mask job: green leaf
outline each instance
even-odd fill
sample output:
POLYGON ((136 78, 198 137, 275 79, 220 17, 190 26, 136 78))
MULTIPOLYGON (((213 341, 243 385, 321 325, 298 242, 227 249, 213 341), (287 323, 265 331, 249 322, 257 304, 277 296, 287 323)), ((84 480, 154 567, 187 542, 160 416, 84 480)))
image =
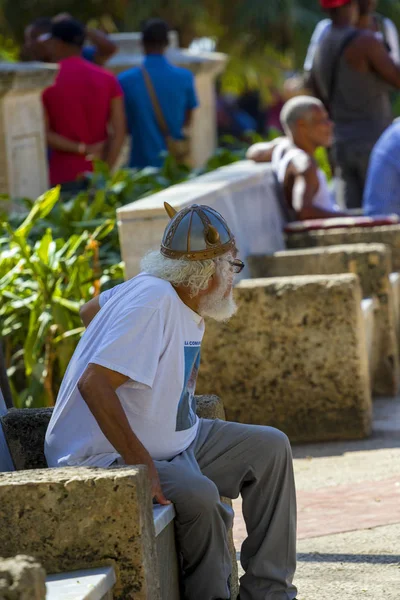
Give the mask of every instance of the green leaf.
POLYGON ((33 350, 35 345, 38 333, 39 327, 39 320, 41 312, 39 305, 36 305, 32 310, 30 314, 28 329, 24 346, 24 353, 25 371, 27 376, 31 375, 35 362, 33 354, 33 350))
POLYGON ((52 297, 53 302, 62 306, 72 312, 76 314, 79 314, 79 310, 81 306, 81 302, 72 301, 62 297, 53 296, 53 299, 52 297))
POLYGON ((52 241, 53 240, 51 230, 47 229, 45 234, 42 238, 36 249, 37 254, 42 262, 47 265, 49 261, 49 248, 52 241))
POLYGON ((15 232, 16 235, 25 237, 37 220, 43 218, 49 214, 59 199, 60 193, 60 188, 59 186, 50 190, 38 198, 35 202, 30 212, 24 221, 15 232))

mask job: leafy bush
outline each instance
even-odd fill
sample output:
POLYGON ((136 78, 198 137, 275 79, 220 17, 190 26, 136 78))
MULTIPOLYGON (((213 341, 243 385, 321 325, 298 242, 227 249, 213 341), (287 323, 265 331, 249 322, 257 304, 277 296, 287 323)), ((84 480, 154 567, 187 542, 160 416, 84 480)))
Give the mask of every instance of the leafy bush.
POLYGON ((5 219, 0 222, 5 234, 0 240, 0 295, 2 299, 0 310, 1 337, 4 341, 5 353, 14 399, 17 406, 49 406, 53 404, 62 377, 83 329, 79 316, 80 305, 98 293, 101 285, 108 281, 122 279, 122 267, 119 263, 106 268, 100 268, 98 248, 100 244, 114 227, 114 221, 106 219, 91 232, 87 231, 72 234, 65 238, 55 236, 49 227, 32 243, 29 238, 34 227, 47 220, 59 197, 59 189, 51 190, 36 201, 26 218, 15 231, 5 219))

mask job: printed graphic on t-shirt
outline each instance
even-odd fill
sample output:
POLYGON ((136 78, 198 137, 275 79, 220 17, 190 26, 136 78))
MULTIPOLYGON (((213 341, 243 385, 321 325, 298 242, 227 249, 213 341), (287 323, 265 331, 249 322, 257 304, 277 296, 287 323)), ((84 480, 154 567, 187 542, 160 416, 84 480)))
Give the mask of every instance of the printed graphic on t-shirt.
POLYGON ((180 400, 178 407, 176 426, 176 431, 184 431, 194 426, 196 419, 196 410, 194 397, 197 378, 200 362, 200 343, 196 342, 186 342, 184 349, 185 370, 184 371, 184 385, 180 400))

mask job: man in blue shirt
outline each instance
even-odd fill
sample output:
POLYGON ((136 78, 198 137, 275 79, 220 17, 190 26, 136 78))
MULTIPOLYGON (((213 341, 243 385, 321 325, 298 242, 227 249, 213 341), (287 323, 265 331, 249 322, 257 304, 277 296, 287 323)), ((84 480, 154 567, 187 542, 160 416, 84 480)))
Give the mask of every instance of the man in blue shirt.
POLYGON ((368 170, 363 202, 364 213, 369 216, 378 215, 400 214, 400 122, 396 121, 389 127, 386 130, 379 139, 372 152, 368 170))
MULTIPOLYGON (((164 53, 168 45, 168 25, 160 19, 150 19, 144 26, 142 33, 142 40, 144 51, 146 56, 143 65, 149 76, 164 118, 168 127, 169 135, 174 139, 178 140, 183 138, 183 129, 190 125, 193 111, 198 104, 194 84, 194 77, 189 70, 174 66, 165 58, 164 53)), ((128 129, 132 139, 132 143, 129 167, 140 168, 148 166, 161 167, 164 160, 163 155, 167 149, 165 137, 160 129, 144 78, 142 68, 138 67, 122 73, 118 78, 124 92, 128 129)))

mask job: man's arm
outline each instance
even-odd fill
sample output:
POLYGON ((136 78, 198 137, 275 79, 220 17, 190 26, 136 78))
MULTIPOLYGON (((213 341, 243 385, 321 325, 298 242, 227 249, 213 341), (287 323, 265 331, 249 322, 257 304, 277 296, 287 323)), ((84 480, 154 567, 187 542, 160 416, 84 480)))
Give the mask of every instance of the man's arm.
POLYGON ((86 329, 90 323, 94 318, 100 310, 100 306, 99 295, 86 303, 81 307, 79 313, 82 321, 86 329))
POLYGON ((117 389, 129 380, 125 375, 98 365, 90 363, 78 382, 78 389, 106 438, 122 457, 127 465, 143 464, 147 466, 152 490, 152 495, 159 504, 171 504, 163 495, 157 471, 151 457, 132 430, 124 410, 116 393, 117 389))
POLYGON ((68 153, 84 155, 89 160, 96 158, 101 158, 104 150, 105 142, 100 142, 96 144, 89 145, 69 139, 53 131, 50 127, 46 109, 44 107, 44 113, 46 133, 46 140, 49 147, 55 150, 59 150, 68 153))
POLYGON ((287 139, 283 136, 279 136, 281 137, 276 138, 270 142, 262 142, 254 144, 250 146, 246 153, 246 158, 255 162, 271 162, 273 152, 276 146, 284 140, 287 139))
POLYGON ((115 43, 111 41, 107 35, 100 31, 95 29, 86 29, 86 37, 95 48, 96 52, 94 56, 94 62, 101 66, 105 64, 117 51, 117 47, 115 43))
POLYGON ((184 127, 185 128, 187 128, 191 126, 193 119, 194 109, 188 109, 185 114, 184 127))
POLYGON ((382 41, 381 41, 373 34, 367 32, 359 36, 357 43, 364 54, 371 69, 375 71, 381 78, 389 84, 397 88, 400 88, 400 66, 395 63, 387 51, 382 41))
POLYGON ((109 124, 111 130, 109 139, 107 143, 105 161, 112 168, 115 164, 120 154, 125 138, 127 130, 124 104, 124 100, 123 96, 119 96, 112 99, 111 104, 111 110, 109 124))
POLYGON ((293 187, 293 207, 299 219, 299 220, 320 219, 350 216, 346 212, 331 211, 315 206, 313 203, 314 198, 318 191, 320 185, 315 165, 310 165, 304 173, 298 173, 295 177, 295 183, 293 187))

